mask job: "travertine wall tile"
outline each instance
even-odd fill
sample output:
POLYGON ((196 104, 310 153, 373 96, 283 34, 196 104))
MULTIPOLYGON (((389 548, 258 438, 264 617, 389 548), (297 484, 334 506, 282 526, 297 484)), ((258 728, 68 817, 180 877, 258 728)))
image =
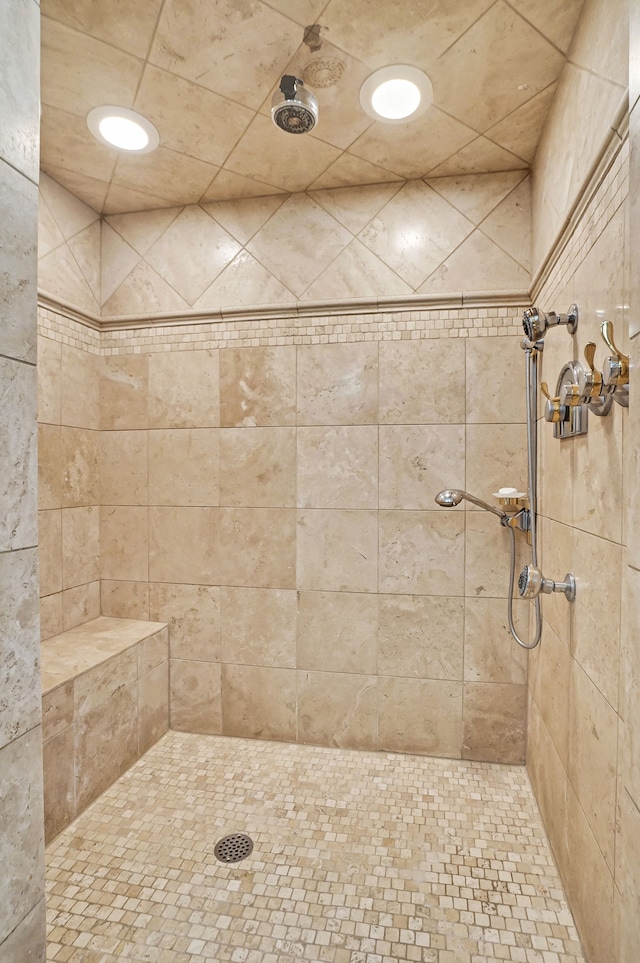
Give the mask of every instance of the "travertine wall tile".
POLYGON ((100 360, 98 356, 63 343, 61 365, 61 421, 63 425, 97 430, 100 426, 99 372, 100 368, 100 360))
POLYGON ((329 745, 357 749, 377 749, 377 677, 348 673, 298 671, 297 676, 298 725, 298 741, 306 744, 329 745))
POLYGON ((462 424, 465 420, 465 344, 459 340, 444 338, 436 343, 421 341, 382 343, 379 352, 379 384, 380 422, 387 424, 462 424))
MULTIPOLYGON (((36 360, 36 329, 33 316, 33 308, 36 298, 36 278, 37 246, 33 231, 34 217, 37 217, 38 195, 37 186, 8 165, 4 165, 4 174, 0 184, 0 214, 3 224, 2 270, 0 284, 0 322, 3 328, 3 352, 5 356, 33 364, 36 360)), ((9 77, 5 69, 4 78, 9 77)))
POLYGON ((331 425, 376 424, 378 419, 378 352, 375 345, 363 344, 312 346, 299 350, 297 358, 297 420, 299 425, 331 425))
POLYGON ((66 589, 97 580, 100 576, 100 543, 101 525, 100 512, 96 506, 75 508, 62 509, 62 588, 66 589))
POLYGON ((216 734, 222 732, 221 711, 221 690, 220 665, 212 662, 183 661, 172 657, 170 667, 170 727, 173 729, 216 734))
POLYGON ((301 590, 319 589, 326 591, 373 592, 377 590, 377 564, 378 558, 376 513, 372 511, 324 510, 309 509, 298 512, 297 527, 297 584, 301 590))
POLYGON ((230 348, 220 353, 220 424, 225 427, 288 426, 296 423, 296 350, 293 346, 276 348, 268 347, 254 347, 230 348))
POLYGON ((62 588, 62 521, 61 512, 56 509, 38 513, 38 545, 40 596, 46 596, 61 592, 62 588))
MULTIPOLYGON (((292 302, 281 318, 202 320, 101 332, 97 343, 85 341, 79 326, 44 311, 49 339, 58 337, 80 354, 104 357, 100 361, 102 612, 119 617, 151 618, 170 621, 173 716, 180 728, 221 731, 221 704, 237 731, 299 739, 303 676, 309 683, 303 699, 310 711, 307 732, 310 742, 336 739, 339 726, 348 744, 377 745, 377 699, 367 680, 361 706, 363 725, 349 714, 362 680, 376 679, 378 672, 410 683, 443 682, 435 703, 446 706, 439 754, 461 755, 464 591, 476 579, 471 569, 465 579, 465 509, 444 512, 432 500, 438 489, 466 483, 466 371, 481 370, 484 379, 502 383, 505 361, 518 365, 506 343, 515 332, 517 309, 449 307, 356 315, 297 313, 292 302), (258 725, 249 718, 254 689, 284 679, 284 696, 258 709, 258 725), (246 669, 249 689, 234 709, 226 685, 246 669), (317 694, 331 691, 332 677, 340 680, 339 712, 317 694), (291 677, 260 674, 257 670, 291 672, 291 677)), ((366 190, 368 210, 378 189, 386 195, 363 222, 362 197, 329 196, 295 205, 345 224, 345 251, 356 246, 375 262, 373 233, 366 234, 369 249, 350 232, 366 230, 372 217, 381 219, 376 243, 392 243, 400 212, 413 195, 427 207, 449 211, 458 225, 468 221, 466 212, 427 187, 413 186, 394 207, 379 215, 402 185, 366 190)), ((170 229, 176 213, 111 218, 109 231, 118 231, 138 257, 172 253, 170 229)), ((477 582, 496 600, 496 611, 505 594, 508 545, 496 522, 476 544, 496 561, 492 580, 477 582)), ((483 216, 492 213, 507 232, 514 228, 497 209, 509 192, 477 179, 483 216)), ((150 281, 151 264, 135 266, 110 293, 108 310, 124 309, 136 277, 150 281)), ((201 300, 221 282, 233 262, 199 295, 204 276, 200 269, 185 279, 173 278, 181 300, 196 296, 201 300)), ((216 221, 242 245, 263 228, 259 217, 252 233, 217 218, 214 204, 205 214, 191 210, 181 220, 216 221)), ((140 287, 129 305, 175 309, 174 296, 162 303, 162 286, 140 287)), ((511 407, 509 451, 523 444, 520 384, 507 381, 519 407, 511 407)), ((493 471, 503 455, 490 427, 483 456, 493 471)), ((429 714, 419 735, 420 751, 428 751, 439 709, 429 714)), ((355 297, 363 296, 354 276, 341 278, 355 297)), ((87 582, 67 589, 82 599, 87 582)), ((320 252, 309 270, 325 270, 320 252)))
MULTIPOLYGON (((509 631, 507 609, 504 599, 482 598, 466 598, 464 606, 464 681, 525 684, 527 680, 527 652, 516 645, 509 631)), ((526 637, 529 624, 530 606, 517 599, 513 604, 514 623, 521 638, 526 637)))
POLYGON ((148 386, 149 360, 147 356, 113 356, 103 358, 100 370, 100 427, 104 429, 117 430, 144 428, 148 427, 148 386))
POLYGON ((296 507, 296 434, 294 428, 268 428, 229 428, 220 430, 220 505, 234 507, 264 507, 285 508, 296 507))
POLYGON ((218 351, 189 351, 162 355, 154 354, 149 357, 149 428, 168 428, 215 427, 219 425, 218 351))
POLYGON ((222 584, 271 588, 296 588, 296 542, 295 538, 296 514, 293 509, 263 508, 221 508, 220 513, 220 580, 222 584))
POLYGON ((100 508, 100 578, 111 580, 147 581, 149 575, 149 511, 147 507, 112 506, 100 508))
POLYGON ((172 659, 206 662, 220 662, 220 590, 218 586, 163 583, 150 582, 149 587, 149 617, 157 621, 166 621, 169 625, 170 650, 172 659))
POLYGON ((154 744, 168 729, 169 671, 169 661, 165 660, 140 678, 138 684, 138 754, 142 754, 154 744))
POLYGON ((412 426, 380 426, 380 477, 379 504, 381 509, 427 509, 433 507, 434 494, 446 488, 464 488, 465 466, 465 448, 464 425, 412 426), (446 459, 440 458, 442 452, 446 452, 446 459))
POLYGON ((44 798, 44 809, 45 841, 49 842, 73 819, 76 813, 75 782, 75 727, 72 722, 59 732, 47 739, 43 745, 44 798))
POLYGON ((223 587, 221 591, 221 652, 223 662, 290 668, 296 667, 296 594, 293 590, 223 587))
POLYGON ((0 427, 0 462, 2 466, 0 481, 0 552, 32 547, 37 543, 36 513, 37 509, 37 434, 35 418, 36 406, 36 370, 34 366, 0 356, 0 397, 6 400, 4 406, 7 412, 13 411, 15 416, 5 419, 0 427))
POLYGON ((487 683, 464 683, 464 711, 463 758, 516 763, 524 763, 526 734, 525 715, 527 692, 526 685, 487 683))
POLYGON ((462 596, 464 591, 464 513, 444 510, 431 512, 401 511, 384 511, 380 513, 379 526, 379 590, 386 593, 462 596))
POLYGON ((149 468, 148 445, 153 433, 140 430, 113 430, 100 432, 99 443, 99 471, 100 493, 99 504, 104 505, 149 505, 149 468))
POLYGON ((65 508, 73 508, 83 506, 93 506, 99 504, 99 446, 100 440, 97 431, 63 426, 60 430, 60 452, 59 457, 62 463, 61 492, 60 504, 65 508))
POLYGON ((298 504, 303 508, 358 509, 376 509, 378 504, 378 427, 373 425, 369 426, 302 427, 297 430, 297 490, 298 504))
POLYGON ((405 595, 380 595, 380 608, 378 644, 378 670, 381 675, 418 678, 458 680, 462 677, 463 659, 463 627, 464 603, 463 599, 405 595))
POLYGON ((37 341, 37 416, 39 423, 44 423, 57 425, 61 424, 61 370, 62 348, 61 344, 46 337, 39 335, 37 341))
POLYGON ((0 595, 2 602, 0 613, 0 676, 3 701, 0 717, 0 747, 8 744, 39 724, 41 715, 39 703, 39 649, 38 626, 38 561, 36 548, 14 552, 0 553, 0 595))
POLYGON ((100 584, 101 596, 101 614, 116 618, 124 618, 140 620, 146 620, 150 618, 149 611, 149 582, 117 581, 102 579, 100 584))
MULTIPOLYGON (((214 585, 219 584, 220 563, 220 521, 218 508, 192 508, 150 507, 149 512, 149 532, 148 573, 150 581, 214 585)), ((147 559, 143 549, 141 553, 141 564, 147 559)), ((143 573, 134 578, 145 578, 147 574, 143 573)))
POLYGON ((42 732, 39 724, 27 732, 0 749, 0 766, 3 776, 0 786, 0 826, 5 858, 4 869, 0 883, 0 933, 9 935, 25 917, 25 909, 39 902, 44 874, 42 767, 42 732))
POLYGON ((62 591, 62 630, 65 631, 90 620, 96 618, 100 615, 100 583, 98 579, 62 591))
POLYGON ((294 669, 224 664, 222 668, 222 732, 226 735, 234 735, 265 739, 276 739, 284 741, 295 741, 297 729, 296 710, 296 673, 294 669))
POLYGON ((616 713, 575 660, 571 664, 570 691, 568 775, 595 838, 612 874, 614 867, 614 851, 617 757, 618 753, 618 719, 616 713))
POLYGON ((75 754, 78 777, 76 781, 76 810, 80 812, 136 760, 138 753, 137 685, 133 684, 120 690, 75 723, 75 754))
POLYGON ((378 596, 361 593, 313 591, 309 592, 299 591, 298 596, 297 629, 297 667, 301 669, 342 673, 352 672, 370 675, 377 673, 378 596))
MULTIPOLYGON (((199 428, 181 428, 177 429, 155 429, 141 435, 148 435, 148 493, 140 491, 141 503, 153 505, 207 507, 219 505, 219 429, 199 428)), ((141 460, 140 471, 145 473, 146 480, 147 462, 146 457, 141 460)))
POLYGON ((461 740, 462 716, 462 684, 458 682, 417 679, 391 678, 380 676, 378 684, 378 718, 379 748, 392 751, 405 751, 446 757, 458 754, 461 740))

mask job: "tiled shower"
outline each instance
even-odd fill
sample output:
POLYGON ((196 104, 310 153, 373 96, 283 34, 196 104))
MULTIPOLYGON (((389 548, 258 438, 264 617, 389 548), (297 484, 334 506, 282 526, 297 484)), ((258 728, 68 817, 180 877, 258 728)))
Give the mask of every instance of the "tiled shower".
MULTIPOLYGON (((432 503, 436 490, 458 484, 486 497, 503 484, 524 484, 526 463, 519 320, 532 275, 536 302, 548 310, 579 303, 582 323, 573 341, 561 330, 548 335, 541 376, 552 386, 563 363, 594 340, 605 315, 633 357, 637 321, 637 107, 632 79, 629 113, 617 111, 626 82, 626 38, 611 27, 611 45, 625 48, 599 79, 596 57, 608 22, 596 2, 588 4, 536 158, 532 180, 518 172, 483 174, 245 202, 221 202, 162 215, 147 213, 102 219, 45 176, 41 183, 40 313, 38 330, 39 538, 42 638, 47 639, 99 615, 169 623, 171 640, 170 709, 172 729, 355 749, 378 749, 527 766, 588 961, 633 961, 637 939, 640 832, 637 731, 638 516, 635 506, 637 429, 634 405, 592 422, 585 437, 561 443, 540 423, 542 566, 576 573, 579 589, 575 606, 555 597, 544 600, 544 640, 527 662, 505 630, 508 547, 495 519, 471 508, 443 512, 432 503), (393 253, 393 231, 411 215, 422 227, 423 250, 404 278, 393 253), (276 247, 301 218, 316 226, 314 256, 281 262, 276 247), (214 235, 227 260, 213 281, 195 255, 182 275, 176 253, 214 235), (434 252, 424 227, 430 218, 447 225, 434 252), (289 301, 290 270, 300 281, 295 304, 289 301), (557 150, 572 134, 573 151, 557 150)), ((42 917, 38 706, 33 697, 33 659, 24 658, 11 677, 15 719, 4 728, 0 763, 11 776, 6 825, 13 827, 3 926, 9 950, 38 943, 42 917)), ((22 325, 4 328, 2 352, 11 389, 16 452, 31 446, 35 348, 34 171, 9 141, 2 144, 3 169, 17 220, 24 229, 24 265, 31 267, 31 302, 12 308, 22 325)), ((7 593, 21 627, 21 651, 35 653, 35 463, 26 459, 4 497, 17 518, 2 546, 7 593), (21 593, 31 584, 28 613, 21 593)))

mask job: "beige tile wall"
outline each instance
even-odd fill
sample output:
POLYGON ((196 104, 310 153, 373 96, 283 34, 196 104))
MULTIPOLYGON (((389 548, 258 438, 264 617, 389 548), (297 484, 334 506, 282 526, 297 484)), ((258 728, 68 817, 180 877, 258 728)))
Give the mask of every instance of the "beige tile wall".
MULTIPOLYGON (((545 620, 541 645, 530 660, 528 767, 589 963, 631 963, 637 959, 639 788, 632 775, 637 753, 637 653, 639 604, 633 519, 637 497, 637 407, 633 384, 629 410, 615 404, 607 418, 590 417, 588 434, 561 442, 553 438, 551 425, 541 422, 541 459, 542 559, 546 576, 558 579, 571 570, 577 579, 578 595, 572 607, 560 596, 543 600, 545 620)), ((573 339, 563 331, 549 333, 544 351, 543 375, 553 387, 563 362, 581 357, 589 339, 597 343, 596 366, 601 366, 608 353, 599 331, 602 319, 612 320, 618 345, 627 350, 635 329, 633 306, 637 299, 639 225, 632 220, 640 179, 637 155, 629 167, 629 141, 613 131, 604 174, 583 198, 583 212, 566 227, 564 242, 536 297, 543 308, 564 311, 576 301, 581 311, 579 328, 573 339)), ((590 143, 592 158, 615 105, 615 85, 605 84, 602 76, 618 75, 626 58, 626 12, 611 18, 611 4, 588 2, 576 42, 583 64, 591 64, 603 98, 592 100, 587 128, 576 134, 590 143), (602 43, 607 34, 613 47, 602 43)), ((560 84, 558 103, 565 106, 553 115, 546 134, 548 144, 566 134, 577 98, 585 102, 579 71, 570 65, 560 84)), ((555 168, 544 153, 534 175, 539 196, 574 188, 580 178, 567 185, 561 159, 555 168)), ((543 210, 535 208, 534 231, 540 237, 547 227, 543 210)), ((630 139, 632 151, 639 121, 634 113, 630 139)))
MULTIPOLYGON (((432 498, 445 485, 466 485, 487 498, 499 485, 525 483, 524 430, 516 310, 483 311, 494 316, 474 320, 499 330, 504 337, 467 337, 490 329, 464 327, 466 319, 432 322, 428 315, 405 324, 424 325, 424 331, 400 330, 392 319, 377 321, 376 341, 314 344, 254 345, 251 337, 203 348, 183 335, 181 350, 167 345, 164 331, 129 330, 120 351, 102 358, 99 463, 102 613, 171 623, 171 723, 174 728, 353 747, 403 749, 440 755, 509 761, 523 761, 526 665, 506 630, 508 544, 496 521, 479 511, 437 509, 432 498), (489 378, 493 390, 483 393, 477 385, 489 378)), ((318 317, 327 340, 345 325, 318 317)), ((297 320, 290 320, 287 338, 301 342, 297 320)))
POLYGON ((0 860, 3 866, 0 881, 0 958, 4 963, 45 962, 44 862, 41 711, 39 705, 39 669, 37 511, 36 348, 37 254, 39 123, 39 5, 33 0, 7 0, 0 8, 0 117, 0 365, 0 691, 0 860))
MULTIPOLYGON (((42 401, 43 623, 48 635, 94 616, 98 602, 94 573, 100 565, 102 613, 166 619, 172 623, 172 724, 177 727, 353 745, 422 747, 421 751, 461 756, 465 739, 474 758, 523 758, 525 672, 505 673, 503 649, 512 647, 497 608, 478 608, 476 594, 498 599, 506 594, 505 543, 488 584, 482 560, 497 534, 472 512, 436 510, 432 496, 444 486, 466 482, 486 496, 515 474, 524 482, 522 398, 509 373, 517 362, 518 308, 461 308, 462 291, 523 290, 529 279, 529 181, 521 172, 349 189, 108 218, 102 228, 101 295, 103 319, 116 309, 122 314, 236 308, 262 300, 271 314, 245 321, 203 319, 98 332, 52 310, 41 310, 41 336, 46 343, 42 401), (300 309, 304 300, 412 294, 454 292, 439 309, 325 316, 300 309), (504 745, 494 743, 494 719, 479 740, 469 740, 463 725, 465 698, 478 713, 504 702, 515 722, 504 745), (402 685, 405 720, 399 733, 393 712, 385 724, 389 686, 402 685), (422 734, 402 736, 425 692, 431 696, 422 734), (421 255, 396 260, 408 223, 412 223, 421 255), (222 298, 217 280, 233 257, 236 282, 222 298), (313 252, 290 246, 301 222, 314 242, 313 252), (467 237, 474 243, 455 270, 448 262, 467 237), (445 627, 452 605, 456 614, 455 640, 446 639, 445 627), (487 369, 497 382, 490 394, 478 386, 487 369), (465 592, 475 628, 464 636, 465 592), (367 620, 352 639, 356 613, 364 609, 367 620), (95 363, 100 364, 99 410, 96 405, 95 363), (466 515, 469 519, 469 564, 465 569, 466 515), (320 643, 306 637, 327 622, 320 643), (378 662, 378 622, 386 650, 378 662), (430 618, 438 628, 432 639, 423 629, 430 618), (322 693, 334 692, 333 716, 322 693), (442 745, 437 722, 448 719, 442 745), (341 281, 328 270, 340 263, 341 281)), ((83 287, 61 272, 66 291, 48 286, 57 253, 72 255, 88 282, 94 230, 90 211, 46 180, 42 289, 60 304, 71 303, 91 315, 83 287)))
POLYGON ((534 277, 548 256, 554 242, 562 232, 565 219, 581 196, 591 175, 591 168, 604 141, 609 139, 612 124, 617 127, 616 113, 619 106, 626 113, 626 93, 629 82, 629 59, 628 30, 629 12, 635 5, 634 0, 584 0, 581 15, 568 52, 567 61, 551 106, 550 112, 538 146, 533 167, 532 218, 532 260, 534 277))
POLYGON ((41 321, 38 343, 39 364, 38 369, 38 507, 41 613, 41 638, 47 638, 100 615, 100 479, 99 388, 100 360, 97 336, 88 330, 82 341, 67 336, 81 326, 75 322, 66 322, 66 341, 52 341, 41 321))

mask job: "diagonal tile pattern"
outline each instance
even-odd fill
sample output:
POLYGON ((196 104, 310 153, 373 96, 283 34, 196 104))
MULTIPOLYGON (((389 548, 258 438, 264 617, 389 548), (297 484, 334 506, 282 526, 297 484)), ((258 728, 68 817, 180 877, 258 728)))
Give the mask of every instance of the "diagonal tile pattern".
POLYGON ((42 178, 40 291, 102 318, 194 311, 215 313, 222 310, 289 305, 299 302, 406 297, 415 294, 462 296, 497 291, 526 291, 530 283, 530 177, 524 170, 311 191, 303 193, 238 199, 108 216, 99 223, 98 215, 44 174, 42 178))
POLYGON ((583 955, 524 768, 251 741, 170 732, 51 844, 47 853, 48 960, 57 963, 113 963, 125 959, 162 963, 293 963, 296 959, 329 963, 486 963, 490 961, 583 963, 583 955), (229 833, 248 833, 255 843, 252 853, 240 863, 223 864, 214 857, 215 842, 229 833))
POLYGON ((399 179, 529 167, 569 48, 583 0, 482 0, 459 0, 454 4, 409 0, 402 4, 364 0, 300 0, 295 4, 262 0, 135 0, 124 8, 97 6, 87 0, 42 0, 42 168, 98 212, 111 214, 253 196, 389 182, 399 179), (374 122, 359 106, 359 88, 375 67, 407 62, 424 70, 434 82, 434 104, 415 122, 388 125, 374 122), (110 103, 133 108, 147 115, 160 131, 161 147, 155 154, 125 159, 93 139, 84 120, 90 107, 110 103), (320 118, 315 130, 303 137, 291 137, 274 128, 269 117, 271 97, 285 72, 305 77, 319 100, 320 118), (323 61, 338 62, 335 79, 320 87, 323 61))

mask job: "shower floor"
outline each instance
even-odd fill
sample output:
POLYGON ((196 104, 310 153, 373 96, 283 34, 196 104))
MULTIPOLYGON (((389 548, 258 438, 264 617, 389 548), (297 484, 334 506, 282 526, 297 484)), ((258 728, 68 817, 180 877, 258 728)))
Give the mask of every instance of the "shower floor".
POLYGON ((335 963, 389 963, 400 960, 434 963, 481 963, 498 960, 538 963, 576 963, 584 960, 524 768, 416 756, 352 751, 170 732, 47 847, 48 960, 111 963, 122 960, 186 963, 229 961, 236 963, 296 963, 300 960, 335 963), (223 864, 214 857, 214 845, 222 836, 237 832, 251 835, 253 852, 238 864, 223 864))

